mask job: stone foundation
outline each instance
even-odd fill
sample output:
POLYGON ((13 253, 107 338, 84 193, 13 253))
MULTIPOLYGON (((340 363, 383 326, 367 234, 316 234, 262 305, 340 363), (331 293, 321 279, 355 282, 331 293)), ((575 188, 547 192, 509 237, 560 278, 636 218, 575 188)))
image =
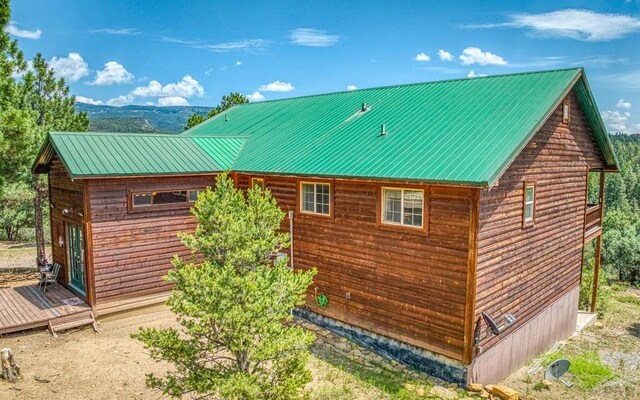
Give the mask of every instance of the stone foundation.
POLYGON ((467 384, 467 368, 461 363, 425 350, 353 326, 318 314, 304 308, 294 310, 295 315, 328 330, 384 357, 398 362, 434 377, 463 386, 467 384))

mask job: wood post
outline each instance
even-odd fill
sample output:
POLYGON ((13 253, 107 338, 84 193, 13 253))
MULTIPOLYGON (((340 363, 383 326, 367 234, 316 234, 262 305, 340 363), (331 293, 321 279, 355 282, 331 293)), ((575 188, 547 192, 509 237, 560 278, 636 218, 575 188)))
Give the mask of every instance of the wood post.
POLYGON ((592 291, 591 308, 590 310, 592 313, 595 312, 596 306, 597 295, 599 276, 600 269, 601 251, 602 239, 602 235, 598 235, 596 239, 595 260, 593 279, 592 287, 593 287, 592 291))
MULTIPOLYGON (((592 289, 592 295, 590 312, 595 312, 597 299, 597 295, 599 276, 601 263, 602 241, 602 229, 596 239, 595 259, 592 289)), ((600 170, 599 191, 600 217, 600 225, 602 228, 604 216, 604 197, 605 175, 605 170, 600 170)))

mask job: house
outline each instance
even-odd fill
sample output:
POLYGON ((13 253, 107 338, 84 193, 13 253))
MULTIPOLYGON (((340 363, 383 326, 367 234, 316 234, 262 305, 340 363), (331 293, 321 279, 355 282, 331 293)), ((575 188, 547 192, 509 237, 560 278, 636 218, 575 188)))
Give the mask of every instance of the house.
POLYGON ((118 307, 145 304, 164 297, 171 286, 162 279, 174 254, 189 255, 175 233, 194 229, 195 221, 188 211, 199 191, 214 184, 215 175, 228 169, 240 189, 259 184, 269 189, 288 216, 281 228, 293 231, 292 262, 295 269, 319 269, 300 315, 388 356, 454 382, 495 382, 575 331, 584 244, 596 239, 599 268, 604 172, 618 170, 617 161, 582 68, 393 86, 239 105, 179 135, 88 133, 50 133, 34 165, 35 173, 49 173, 53 258, 65 268, 60 279, 100 312, 118 307), (601 175, 599 204, 587 204, 588 175, 595 172, 601 175), (315 300, 322 293, 330 302, 324 309, 315 300))

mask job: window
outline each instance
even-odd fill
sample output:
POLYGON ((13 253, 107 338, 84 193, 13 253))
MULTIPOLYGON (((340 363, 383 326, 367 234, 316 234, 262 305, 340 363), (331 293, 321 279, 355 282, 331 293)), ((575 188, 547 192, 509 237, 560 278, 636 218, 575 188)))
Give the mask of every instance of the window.
POLYGON ((423 224, 424 190, 388 188, 383 188, 382 201, 382 222, 388 224, 402 225, 422 228, 423 224))
POLYGON ((189 190, 189 202, 192 203, 196 202, 198 198, 198 195, 204 190, 189 190))
POLYGON ((151 199, 152 197, 151 193, 142 193, 138 194, 134 194, 133 197, 133 205, 134 207, 138 207, 151 206, 151 199))
POLYGON ((196 202, 198 194, 203 190, 197 189, 192 190, 161 191, 153 192, 132 193, 132 207, 137 208, 173 204, 186 204, 196 202))
POLYGON ((565 123, 565 124, 570 122, 570 104, 569 100, 564 100, 563 103, 563 123, 565 123))
POLYGON ((313 213, 317 214, 330 215, 330 184, 326 183, 301 183, 301 211, 307 213, 313 213))
POLYGON ((251 181, 251 187, 258 186, 263 189, 264 189, 265 185, 264 184, 264 179, 262 178, 252 178, 251 181))
POLYGON ((524 203, 523 218, 523 222, 525 225, 530 224, 534 222, 535 202, 535 184, 531 183, 525 183, 524 203))

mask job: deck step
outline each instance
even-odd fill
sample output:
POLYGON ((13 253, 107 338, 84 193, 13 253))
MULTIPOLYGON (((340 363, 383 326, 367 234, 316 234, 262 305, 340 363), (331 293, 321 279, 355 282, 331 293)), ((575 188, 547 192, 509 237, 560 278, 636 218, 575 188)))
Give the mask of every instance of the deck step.
POLYGON ((53 319, 48 321, 49 329, 53 336, 57 338, 57 332, 91 324, 95 332, 99 332, 95 319, 94 315, 92 311, 85 311, 83 312, 53 319))

